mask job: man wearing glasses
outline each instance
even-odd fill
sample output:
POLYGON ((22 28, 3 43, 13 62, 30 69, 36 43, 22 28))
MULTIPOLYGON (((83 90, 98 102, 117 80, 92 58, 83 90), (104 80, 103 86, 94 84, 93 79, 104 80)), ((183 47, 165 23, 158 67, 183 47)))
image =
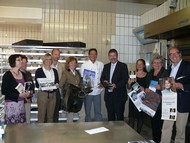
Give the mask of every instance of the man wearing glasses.
MULTIPOLYGON (((172 64, 169 68, 170 77, 174 77, 175 81, 174 86, 176 87, 177 91, 177 111, 176 128, 176 132, 175 143, 185 143, 185 131, 188 118, 190 110, 190 105, 189 107, 190 99, 190 63, 183 60, 182 57, 182 56, 178 48, 174 47, 173 47, 169 49, 169 57, 172 63, 172 64)), ((162 129, 162 134, 161 143, 170 143, 172 134, 172 132, 174 121, 164 120, 164 123, 162 129)))

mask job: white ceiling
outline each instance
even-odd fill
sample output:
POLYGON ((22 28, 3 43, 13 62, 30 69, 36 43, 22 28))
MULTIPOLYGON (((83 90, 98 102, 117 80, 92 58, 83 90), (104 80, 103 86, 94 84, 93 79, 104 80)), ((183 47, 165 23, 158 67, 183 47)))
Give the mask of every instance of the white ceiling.
POLYGON ((44 8, 51 8, 77 10, 97 11, 110 12, 122 13, 129 14, 141 15, 147 11, 148 11, 168 0, 0 0, 0 6, 6 6, 21 7, 25 7, 44 8))

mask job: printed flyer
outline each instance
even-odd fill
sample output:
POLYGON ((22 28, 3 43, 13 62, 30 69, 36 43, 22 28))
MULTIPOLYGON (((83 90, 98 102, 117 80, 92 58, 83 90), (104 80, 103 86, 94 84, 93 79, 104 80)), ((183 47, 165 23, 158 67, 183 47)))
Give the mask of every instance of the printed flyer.
POLYGON ((95 71, 87 70, 89 69, 84 69, 83 76, 83 84, 88 86, 89 87, 94 87, 95 73, 96 75, 95 71))
POLYGON ((176 121, 177 113, 177 94, 176 90, 174 86, 174 82, 175 82, 173 77, 166 77, 168 78, 163 78, 159 79, 160 85, 162 85, 162 115, 161 119, 165 120, 169 120, 176 121))
POLYGON ((128 95, 131 100, 135 106, 138 110, 139 112, 142 111, 146 113, 147 114, 152 117, 154 116, 161 101, 161 96, 155 92, 151 91, 152 92, 143 92, 145 91, 141 90, 140 85, 136 82, 132 87, 133 89, 128 95))

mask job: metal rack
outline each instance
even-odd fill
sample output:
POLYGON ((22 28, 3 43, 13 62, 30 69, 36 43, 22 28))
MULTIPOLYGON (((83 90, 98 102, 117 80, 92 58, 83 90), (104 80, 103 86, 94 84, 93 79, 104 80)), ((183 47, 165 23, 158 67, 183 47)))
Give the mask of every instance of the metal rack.
MULTIPOLYGON (((75 56, 78 60, 79 65, 83 63, 88 57, 88 48, 68 47, 60 47, 52 46, 54 47, 48 46, 27 46, 9 45, 0 45, 0 88, 1 86, 3 73, 10 69, 9 65, 8 64, 8 57, 12 54, 23 54, 27 56, 28 58, 28 65, 27 70, 31 72, 34 79, 35 72, 37 68, 41 67, 42 61, 41 57, 46 53, 51 53, 51 50, 55 48, 59 48, 61 52, 59 62, 64 63, 66 62, 66 58, 70 56, 75 56)), ((37 120, 37 109, 36 96, 37 94, 35 92, 35 96, 33 98, 33 102, 31 105, 31 118, 31 122, 36 122, 37 120), (33 110, 34 108, 34 111, 32 111, 33 110)), ((68 120, 64 117, 63 116, 63 110, 59 111, 60 115, 59 121, 63 121, 68 120)), ((0 97, 2 96, 0 92, 0 97)), ((76 68, 79 69, 79 68, 80 67, 76 68)), ((35 89, 36 91, 38 90, 36 89, 35 89)), ((1 87, 0 89, 1 91, 1 87)))

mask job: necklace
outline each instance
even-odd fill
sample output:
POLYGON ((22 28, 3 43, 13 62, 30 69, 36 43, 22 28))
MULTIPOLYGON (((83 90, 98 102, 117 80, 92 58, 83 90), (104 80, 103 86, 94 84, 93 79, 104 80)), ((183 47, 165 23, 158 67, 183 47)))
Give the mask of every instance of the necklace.
POLYGON ((16 72, 13 70, 12 69, 12 73, 16 75, 17 76, 21 75, 20 74, 20 71, 16 72))
POLYGON ((137 77, 144 77, 145 76, 145 72, 141 71, 143 72, 137 72, 137 77))

